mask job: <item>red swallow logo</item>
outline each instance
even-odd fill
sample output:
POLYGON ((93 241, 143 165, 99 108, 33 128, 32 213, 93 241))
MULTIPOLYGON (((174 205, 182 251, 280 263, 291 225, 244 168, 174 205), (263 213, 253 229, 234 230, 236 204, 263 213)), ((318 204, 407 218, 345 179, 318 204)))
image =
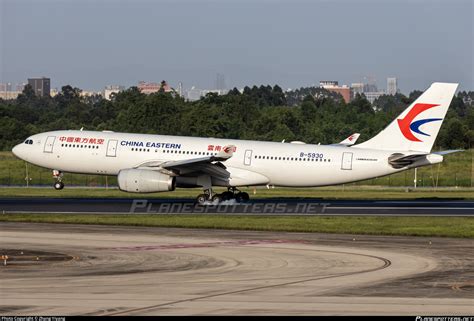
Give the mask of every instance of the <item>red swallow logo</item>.
POLYGON ((433 121, 442 120, 441 118, 424 119, 413 122, 414 119, 421 113, 429 109, 440 105, 436 104, 430 104, 418 103, 411 109, 403 119, 397 119, 400 129, 405 138, 411 141, 420 142, 422 141, 414 136, 413 132, 427 136, 431 136, 418 129, 422 124, 433 121))

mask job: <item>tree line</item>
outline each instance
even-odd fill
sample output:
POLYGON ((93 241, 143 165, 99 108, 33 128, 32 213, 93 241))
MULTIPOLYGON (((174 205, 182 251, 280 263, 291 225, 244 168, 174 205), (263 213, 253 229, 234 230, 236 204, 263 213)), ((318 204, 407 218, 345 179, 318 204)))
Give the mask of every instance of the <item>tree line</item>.
MULTIPOLYGON (((135 86, 114 95, 110 101, 99 96, 81 97, 81 90, 67 85, 54 97, 37 97, 30 86, 26 86, 23 92, 14 100, 0 100, 0 150, 9 150, 30 135, 51 130, 68 129, 107 130, 142 133, 278 141, 300 141, 325 144, 337 143, 354 132, 361 133, 360 142, 368 139, 380 131, 422 93, 415 90, 407 96, 401 94, 382 96, 371 105, 363 95, 358 95, 349 103, 345 103, 341 96, 321 88, 310 87, 284 92, 278 85, 245 87, 242 93, 234 87, 227 95, 208 94, 197 101, 190 102, 174 93, 160 92, 148 95, 142 94, 135 86)), ((459 92, 454 98, 435 144, 436 149, 472 148, 474 140, 474 92, 459 92)))

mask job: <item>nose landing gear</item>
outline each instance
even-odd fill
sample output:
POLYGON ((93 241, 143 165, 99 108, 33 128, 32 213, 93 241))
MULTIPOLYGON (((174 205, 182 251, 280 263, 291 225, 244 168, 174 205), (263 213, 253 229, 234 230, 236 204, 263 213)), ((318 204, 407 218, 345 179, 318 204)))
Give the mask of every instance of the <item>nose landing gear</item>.
POLYGON ((57 170, 53 170, 53 176, 56 181, 55 182, 53 185, 54 189, 58 190, 62 190, 64 187, 65 186, 63 182, 62 183, 63 174, 61 171, 57 170))
POLYGON ((56 190, 60 190, 64 188, 64 183, 62 182, 55 182, 54 185, 53 185, 56 190))

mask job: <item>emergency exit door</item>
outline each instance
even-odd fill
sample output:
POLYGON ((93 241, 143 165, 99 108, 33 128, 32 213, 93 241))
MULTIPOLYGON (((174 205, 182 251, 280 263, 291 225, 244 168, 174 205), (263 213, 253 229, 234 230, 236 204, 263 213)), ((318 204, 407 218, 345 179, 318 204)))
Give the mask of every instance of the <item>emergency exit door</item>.
POLYGON ((244 165, 248 165, 247 166, 251 165, 252 154, 252 150, 247 150, 245 151, 244 160, 244 165))

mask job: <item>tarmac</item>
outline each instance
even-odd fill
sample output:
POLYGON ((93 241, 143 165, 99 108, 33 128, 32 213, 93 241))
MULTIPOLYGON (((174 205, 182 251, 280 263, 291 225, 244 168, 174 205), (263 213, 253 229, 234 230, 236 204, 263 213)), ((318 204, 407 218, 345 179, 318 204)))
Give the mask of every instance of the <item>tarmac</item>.
POLYGON ((192 199, 160 198, 149 199, 113 198, 19 198, 0 198, 0 213, 31 213, 82 214, 194 214, 262 215, 362 215, 385 216, 474 216, 474 201, 458 200, 417 199, 413 200, 328 200, 308 198, 280 198, 256 199, 246 203, 235 203, 235 201, 225 201, 218 205, 210 203, 204 206, 199 205, 192 199))
POLYGON ((315 315, 474 315, 474 240, 468 239, 351 235, 182 229, 20 223, 0 223, 0 254, 9 256, 6 266, 0 264, 0 314, 7 315, 315 315))

